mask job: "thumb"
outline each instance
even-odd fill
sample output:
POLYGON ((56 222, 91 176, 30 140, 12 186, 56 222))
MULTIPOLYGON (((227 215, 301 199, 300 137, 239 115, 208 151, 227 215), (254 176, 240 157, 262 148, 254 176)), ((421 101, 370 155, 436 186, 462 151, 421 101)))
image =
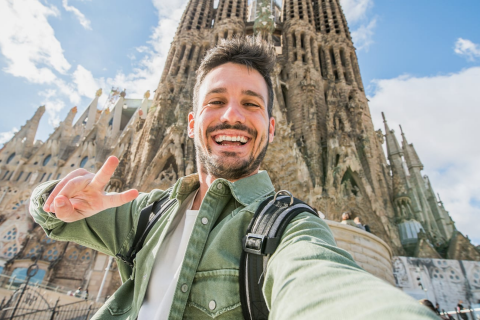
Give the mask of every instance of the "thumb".
POLYGON ((105 204, 110 208, 113 207, 117 207, 132 201, 137 198, 139 194, 138 190, 134 189, 130 189, 121 193, 110 193, 106 194, 105 204))

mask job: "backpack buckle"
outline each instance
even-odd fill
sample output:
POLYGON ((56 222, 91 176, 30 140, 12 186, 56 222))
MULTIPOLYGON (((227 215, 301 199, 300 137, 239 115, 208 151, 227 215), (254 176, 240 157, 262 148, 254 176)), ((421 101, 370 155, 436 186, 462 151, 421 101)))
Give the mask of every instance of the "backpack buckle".
POLYGON ((257 234, 249 233, 244 237, 243 242, 243 250, 248 253, 252 253, 258 255, 267 255, 264 251, 266 242, 266 236, 257 234))

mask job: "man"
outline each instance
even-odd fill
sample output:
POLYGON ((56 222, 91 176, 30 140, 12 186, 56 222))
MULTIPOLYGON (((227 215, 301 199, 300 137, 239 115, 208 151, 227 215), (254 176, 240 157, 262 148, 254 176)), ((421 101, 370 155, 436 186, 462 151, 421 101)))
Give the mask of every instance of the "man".
MULTIPOLYGON (((110 255, 125 254, 132 243, 140 210, 167 194, 179 203, 167 211, 151 230, 142 250, 137 254, 133 268, 117 260, 123 284, 96 314, 95 319, 204 319, 242 319, 239 289, 239 263, 242 250, 241 240, 260 202, 274 193, 274 188, 266 172, 259 171, 259 166, 274 135, 275 121, 272 116, 273 92, 270 75, 275 63, 273 48, 252 39, 234 39, 218 46, 209 51, 198 69, 193 102, 193 110, 188 117, 188 135, 195 140, 198 173, 182 178, 168 191, 154 190, 148 194, 140 194, 134 189, 118 194, 108 194, 103 191, 119 161, 111 156, 95 175, 79 168, 61 180, 41 184, 34 192, 30 209, 34 218, 52 239, 74 241, 110 255)), ((431 313, 395 288, 361 269, 347 252, 338 248, 326 223, 311 214, 299 214, 289 225, 277 249, 270 259, 264 275, 263 291, 272 319, 435 319, 431 313), (349 307, 345 308, 346 295, 349 307)))

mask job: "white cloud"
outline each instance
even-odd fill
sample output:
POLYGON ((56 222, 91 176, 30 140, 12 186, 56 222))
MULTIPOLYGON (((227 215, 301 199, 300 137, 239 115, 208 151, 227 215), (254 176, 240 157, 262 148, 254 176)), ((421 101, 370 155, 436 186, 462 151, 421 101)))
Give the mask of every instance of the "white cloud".
POLYGON ((91 21, 86 18, 85 16, 78 8, 68 5, 68 0, 62 0, 62 4, 64 9, 68 12, 72 12, 78 20, 79 22, 85 29, 89 30, 93 29, 91 27, 91 21))
POLYGON ((18 77, 22 77, 33 83, 53 83, 56 77, 52 69, 64 75, 70 69, 70 65, 63 54, 63 50, 59 41, 55 38, 54 31, 48 22, 47 18, 59 16, 58 8, 52 6, 48 7, 44 5, 37 0, 5 0, 0 2, 0 46, 1 52, 6 58, 7 66, 4 71, 18 77))
POLYGON ((17 128, 13 128, 11 131, 5 132, 0 132, 0 145, 3 145, 11 139, 18 130, 17 128))
POLYGON ((73 74, 73 80, 77 87, 77 90, 79 94, 90 98, 94 98, 97 90, 105 85, 103 79, 96 81, 91 72, 83 67, 82 65, 78 65, 77 68, 73 74))
POLYGON ((468 60, 473 61, 477 58, 480 58, 480 45, 476 44, 469 40, 468 39, 458 38, 455 44, 454 52, 462 56, 466 56, 468 60))
POLYGON ((59 99, 48 99, 44 101, 43 100, 42 104, 45 105, 46 111, 49 117, 48 120, 48 124, 52 126, 53 127, 57 127, 61 121, 60 117, 60 113, 63 109, 65 107, 65 103, 63 100, 59 99))
POLYGON ((424 173, 429 175, 434 189, 439 192, 458 229, 472 238, 475 243, 480 244, 480 226, 472 221, 477 221, 480 214, 479 198, 480 192, 480 172, 478 168, 480 153, 477 128, 480 117, 480 97, 477 93, 480 82, 480 67, 473 67, 454 74, 420 78, 405 76, 392 79, 375 81, 376 90, 370 102, 370 109, 375 126, 384 131, 380 113, 385 111, 390 128, 398 132, 398 124, 402 125, 409 143, 413 143, 425 167, 424 173))
POLYGON ((364 50, 368 51, 369 46, 373 43, 374 30, 377 22, 377 17, 371 15, 371 10, 374 4, 373 0, 341 0, 341 4, 349 26, 353 40, 358 51, 359 50, 364 50))
POLYGON ((367 18, 367 11, 373 7, 373 0, 341 0, 341 5, 348 22, 352 24, 367 18))
POLYGON ((132 97, 142 97, 146 90, 155 90, 157 86, 170 48, 170 44, 174 36, 181 17, 186 6, 187 0, 173 1, 153 0, 153 4, 158 11, 159 23, 154 29, 147 44, 136 49, 140 53, 146 54, 138 63, 132 73, 127 74, 120 72, 113 78, 106 79, 105 83, 108 87, 113 86, 127 89, 127 96, 132 97))
POLYGON ((364 50, 368 51, 369 46, 374 42, 373 40, 374 30, 376 26, 376 22, 377 22, 376 18, 374 18, 366 25, 362 25, 351 33, 353 39, 356 45, 357 50, 364 50))

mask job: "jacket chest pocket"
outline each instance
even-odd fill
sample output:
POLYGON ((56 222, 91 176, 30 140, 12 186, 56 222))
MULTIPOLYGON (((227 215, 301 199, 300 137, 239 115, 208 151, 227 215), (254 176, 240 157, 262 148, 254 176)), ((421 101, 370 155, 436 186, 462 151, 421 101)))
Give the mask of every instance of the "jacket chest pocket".
POLYGON ((238 270, 230 269, 201 272, 197 272, 193 282, 189 297, 187 309, 185 315, 185 319, 216 318, 222 318, 235 319, 242 318, 239 290, 238 270))

